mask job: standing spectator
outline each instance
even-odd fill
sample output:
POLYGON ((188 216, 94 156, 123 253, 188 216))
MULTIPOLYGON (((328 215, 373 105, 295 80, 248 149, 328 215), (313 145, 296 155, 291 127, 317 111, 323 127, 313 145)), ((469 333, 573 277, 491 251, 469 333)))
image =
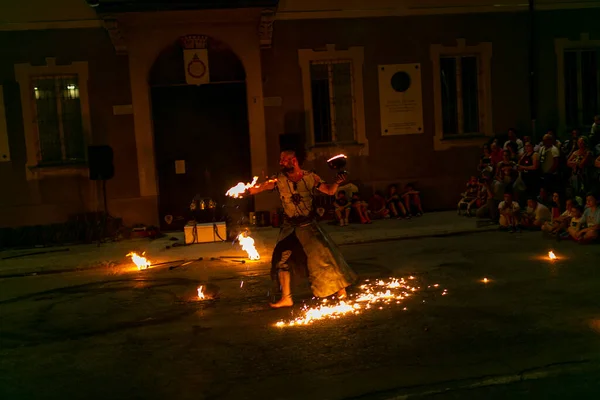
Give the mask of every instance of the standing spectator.
POLYGON ((543 138, 543 146, 539 152, 540 161, 542 176, 542 184, 553 191, 557 184, 558 177, 557 176, 559 163, 560 153, 558 149, 554 144, 554 139, 552 135, 546 134, 543 138))
POLYGON ((516 129, 512 128, 511 127, 508 131, 508 139, 505 143, 503 147, 504 151, 510 149, 508 148, 510 143, 514 143, 517 147, 515 152, 518 156, 522 154, 524 150, 524 146, 523 141, 517 137, 516 129))
POLYGON ((584 190, 588 190, 588 168, 591 164, 593 160, 593 155, 588 146, 588 140, 585 136, 578 139, 578 149, 572 153, 571 157, 568 159, 567 164, 571 171, 571 175, 569 181, 570 185, 573 189, 575 194, 579 194, 584 190))
POLYGON ((482 153, 478 167, 479 172, 489 171, 493 171, 493 166, 491 150, 490 146, 488 144, 484 144, 482 148, 482 153))
POLYGON ((360 194, 358 192, 353 194, 351 203, 362 224, 370 224, 371 222, 368 212, 368 207, 367 203, 360 198, 360 194))
POLYGON ((520 173, 521 178, 526 188, 526 192, 529 196, 533 196, 538 192, 539 178, 539 171, 540 163, 538 154, 534 152, 534 148, 532 142, 526 142, 524 153, 521 157, 518 163, 518 170, 520 173))
POLYGON ((407 214, 406 210, 404 206, 400 200, 400 196, 397 190, 397 186, 393 184, 388 187, 388 191, 386 199, 387 206, 391 214, 394 218, 401 219, 404 217, 411 218, 407 214))
POLYGON ((500 215, 500 229, 508 229, 508 231, 512 233, 519 230, 518 228, 520 207, 518 203, 514 201, 511 193, 507 192, 504 195, 504 200, 500 203, 498 207, 500 215))
POLYGON ((346 192, 343 190, 339 190, 337 194, 336 200, 334 202, 335 214, 339 222, 339 225, 342 226, 348 225, 349 221, 348 222, 351 209, 350 201, 346 198, 346 192))
POLYGON ((596 115, 594 118, 594 122, 592 126, 591 131, 588 137, 589 141, 590 148, 595 152, 595 155, 600 155, 600 115, 596 115))
POLYGON ((408 183, 405 187, 402 196, 407 214, 409 216, 414 213, 417 217, 423 215, 424 213, 421 205, 420 192, 415 189, 414 184, 408 183))
POLYGON ((529 198, 527 201, 527 207, 521 221, 521 225, 525 228, 535 230, 540 230, 543 225, 547 222, 551 220, 550 210, 546 206, 542 204, 537 202, 536 198, 529 198))
POLYGON ((503 160, 503 151, 498 145, 497 141, 495 140, 491 143, 490 147, 491 151, 491 156, 493 167, 495 168, 498 163, 503 160))
POLYGON ((512 187, 518 175, 516 168, 516 163, 510 159, 510 152, 507 150, 503 150, 503 160, 497 164, 496 169, 496 190, 502 191, 503 193, 508 192, 512 192, 512 187))
POLYGON ((583 213, 582 218, 582 228, 577 234, 577 238, 581 244, 586 244, 598 240, 600 229, 600 207, 598 207, 597 200, 594 194, 589 193, 586 198, 586 208, 583 213))
POLYGON ((386 202, 381 191, 376 191, 369 201, 369 209, 373 218, 390 218, 390 213, 386 206, 386 202))
POLYGON ((573 129, 571 132, 570 139, 566 140, 560 150, 562 154, 564 154, 567 160, 571 157, 572 153, 578 149, 578 141, 581 135, 578 129, 573 129))

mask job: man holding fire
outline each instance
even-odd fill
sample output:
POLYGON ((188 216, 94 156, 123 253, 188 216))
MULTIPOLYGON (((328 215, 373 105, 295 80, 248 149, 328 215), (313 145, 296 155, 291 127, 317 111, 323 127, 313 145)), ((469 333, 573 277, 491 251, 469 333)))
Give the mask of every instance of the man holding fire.
POLYGON ((345 172, 338 174, 334 184, 324 183, 318 175, 301 169, 302 156, 293 150, 285 150, 280 153, 280 166, 281 170, 276 179, 251 187, 248 191, 253 195, 265 191, 276 189, 279 194, 284 211, 284 219, 272 259, 272 276, 279 281, 282 293, 279 301, 270 305, 274 308, 291 307, 293 303, 291 288, 292 269, 291 264, 306 260, 306 265, 301 266, 307 268, 313 294, 317 297, 325 297, 335 294, 341 299, 346 297, 346 288, 355 281, 356 275, 348 265, 337 247, 317 223, 314 215, 313 198, 316 191, 331 195, 335 194, 339 186, 346 178, 345 172))

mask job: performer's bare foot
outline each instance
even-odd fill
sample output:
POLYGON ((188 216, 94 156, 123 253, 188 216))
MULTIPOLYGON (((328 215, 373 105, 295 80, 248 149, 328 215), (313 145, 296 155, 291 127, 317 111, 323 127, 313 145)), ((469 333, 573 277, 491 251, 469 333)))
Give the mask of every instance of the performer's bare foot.
POLYGON ((345 288, 342 289, 341 289, 336 293, 336 297, 340 300, 347 298, 347 293, 345 288))
POLYGON ((291 296, 282 296, 282 297, 278 302, 274 303, 270 303, 270 307, 273 308, 277 308, 292 307, 293 305, 293 301, 291 296))

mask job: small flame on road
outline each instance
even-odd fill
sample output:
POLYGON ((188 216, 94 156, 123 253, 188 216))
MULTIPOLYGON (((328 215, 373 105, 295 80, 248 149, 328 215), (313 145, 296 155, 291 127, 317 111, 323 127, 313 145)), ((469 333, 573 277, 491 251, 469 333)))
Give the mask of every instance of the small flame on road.
MULTIPOLYGON (((363 312, 372 308, 383 309, 386 305, 401 304, 401 301, 413 296, 415 292, 422 288, 416 286, 412 286, 406 279, 388 278, 390 279, 371 281, 367 280, 359 288, 357 293, 349 295, 348 299, 345 299, 337 302, 326 299, 321 300, 321 304, 310 307, 306 305, 302 308, 300 316, 292 320, 285 321, 283 320, 277 322, 275 326, 280 328, 309 325, 320 320, 329 319, 337 319, 344 316, 361 314, 363 312)), ((435 283, 434 288, 440 286, 435 283)), ((446 293, 445 288, 442 294, 446 293)), ((410 277, 409 280, 415 279, 410 277)))
POLYGON ((240 182, 235 186, 231 188, 226 192, 226 196, 229 196, 235 198, 240 198, 246 191, 246 190, 255 186, 258 180, 258 176, 256 176, 252 179, 254 180, 250 183, 245 184, 242 182, 240 182))
POLYGON ((147 269, 151 266, 151 262, 145 257, 144 258, 145 252, 140 255, 139 255, 135 252, 131 252, 125 256, 131 257, 133 263, 137 266, 138 270, 143 270, 147 269))
POLYGON ((488 278, 484 277, 482 280, 482 282, 487 284, 487 282, 488 284, 490 280, 488 278))
POLYGON ((199 286, 197 290, 199 300, 200 299, 205 299, 205 295, 203 291, 204 289, 204 287, 203 286, 199 286))
POLYGON ((238 235, 237 239, 241 246, 243 250, 247 253, 250 260, 259 260, 260 256, 254 245, 255 242, 253 238, 249 236, 244 232, 243 232, 238 235))
POLYGON ((550 251, 548 254, 548 258, 552 261, 553 261, 557 259, 557 257, 553 251, 550 251))

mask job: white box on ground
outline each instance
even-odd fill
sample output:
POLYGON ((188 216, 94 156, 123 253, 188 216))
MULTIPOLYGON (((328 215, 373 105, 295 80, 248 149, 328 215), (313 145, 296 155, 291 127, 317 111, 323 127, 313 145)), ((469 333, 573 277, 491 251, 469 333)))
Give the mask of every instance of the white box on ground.
POLYGON ((226 226, 225 222, 217 222, 215 223, 204 223, 193 225, 186 225, 184 228, 185 240, 185 244, 203 243, 218 242, 226 240, 226 226))

